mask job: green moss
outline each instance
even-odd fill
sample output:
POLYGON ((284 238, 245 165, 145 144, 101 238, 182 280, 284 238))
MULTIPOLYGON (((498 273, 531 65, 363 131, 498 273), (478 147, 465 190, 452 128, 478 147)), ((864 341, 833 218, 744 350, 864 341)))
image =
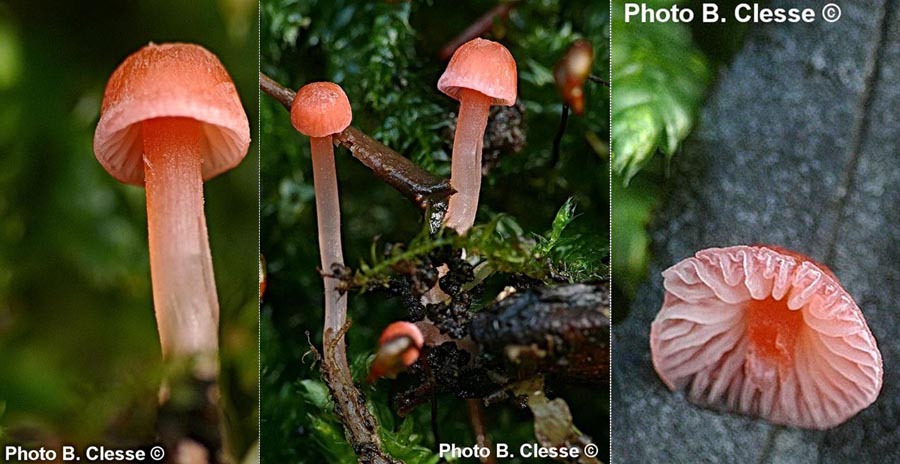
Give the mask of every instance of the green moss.
MULTIPOLYGON (((509 47, 520 68, 519 98, 525 109, 523 128, 526 138, 520 152, 503 153, 498 165, 484 179, 476 227, 464 238, 446 232, 433 237, 426 232, 422 212, 340 149, 335 152, 341 197, 344 256, 360 287, 380 286, 393 274, 392 265, 404 260, 416 261, 438 246, 451 245, 483 260, 490 275, 524 274, 545 281, 592 279, 607 274, 609 215, 608 152, 600 141, 608 139, 607 89, 591 82, 586 89, 589 104, 583 117, 571 117, 555 165, 551 148, 560 122, 561 100, 549 72, 575 38, 589 38, 597 51, 593 73, 605 79, 608 74, 608 3, 584 1, 542 1, 521 3, 504 24, 497 24, 489 34, 509 47), (384 255, 383 244, 403 244, 384 255)), ((487 1, 447 2, 374 2, 351 0, 270 0, 261 3, 262 71, 292 89, 320 79, 340 83, 354 108, 354 125, 435 174, 448 176, 452 120, 459 104, 435 89, 444 65, 437 57, 439 48, 495 3, 487 1)), ((311 343, 321 344, 322 282, 316 270, 318 259, 313 190, 308 140, 293 131, 286 111, 266 96, 262 99, 261 248, 268 264, 269 283, 262 310, 262 457, 273 462, 344 462, 347 445, 330 408, 303 400, 311 395, 310 382, 321 383, 319 370, 302 360, 311 343)), ((389 404, 390 380, 364 390, 379 421, 385 447, 393 456, 414 463, 434 463, 430 408, 418 408, 402 421, 394 417, 389 404)), ((364 359, 372 353, 380 330, 391 321, 408 317, 398 301, 385 298, 384 292, 351 292, 348 314, 354 323, 347 336, 350 359, 364 359)), ((442 442, 474 443, 464 406, 454 397, 439 397, 437 415, 442 442)), ((491 431, 512 443, 535 440, 528 416, 505 405, 489 409, 491 431)), ((609 434, 605 424, 578 424, 601 440, 609 434)), ((601 415, 606 400, 594 397, 589 405, 601 415)))

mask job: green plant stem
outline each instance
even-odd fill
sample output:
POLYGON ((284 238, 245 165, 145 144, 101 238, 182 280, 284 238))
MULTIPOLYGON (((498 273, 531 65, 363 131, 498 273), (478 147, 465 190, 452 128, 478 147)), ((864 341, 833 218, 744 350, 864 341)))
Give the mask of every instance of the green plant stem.
POLYGON ((551 167, 555 167, 558 163, 560 158, 560 145, 566 129, 569 116, 569 107, 566 103, 562 105, 560 124, 553 141, 553 145, 551 163, 551 167))

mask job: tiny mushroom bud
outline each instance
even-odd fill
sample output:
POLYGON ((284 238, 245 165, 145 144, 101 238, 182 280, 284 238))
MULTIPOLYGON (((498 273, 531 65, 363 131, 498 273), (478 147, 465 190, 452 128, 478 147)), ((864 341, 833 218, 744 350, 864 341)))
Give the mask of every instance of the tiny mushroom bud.
POLYGON ((590 73, 594 58, 593 46, 588 41, 581 39, 574 42, 556 65, 553 72, 553 76, 566 104, 570 106, 577 115, 584 115, 584 90, 583 85, 590 73))
MULTIPOLYGON (((332 135, 341 132, 349 126, 352 116, 349 100, 339 85, 328 82, 315 82, 302 87, 297 93, 291 106, 291 122, 297 130, 310 138, 318 227, 318 238, 320 250, 321 270, 330 272, 334 264, 344 265, 341 243, 339 196, 334 157, 332 135)), ((347 303, 346 296, 336 289, 338 281, 332 276, 325 276, 325 345, 331 343, 331 338, 339 333, 345 324, 347 303)), ((336 345, 336 355, 345 358, 342 338, 336 345)))
POLYGON ((417 361, 424 343, 424 337, 417 325, 409 322, 401 321, 389 324, 382 333, 379 342, 379 346, 368 377, 368 382, 372 383, 382 377, 393 378, 417 361))
POLYGON ((651 327, 650 340, 653 365, 663 382, 672 390, 684 390, 691 401, 702 406, 759 417, 774 423, 812 429, 826 429, 841 424, 874 402, 881 390, 883 371, 881 355, 860 309, 828 268, 798 253, 772 246, 735 246, 700 251, 663 272, 665 292, 663 305, 651 327))
POLYGON ((149 245, 153 298, 164 357, 216 352, 219 311, 203 206, 203 181, 235 167, 246 154, 250 143, 249 124, 232 80, 216 56, 200 46, 189 44, 151 44, 128 57, 112 74, 106 87, 93 145, 96 158, 110 174, 121 182, 144 186, 146 190, 149 245))
POLYGON ((517 97, 517 73, 515 60, 507 49, 497 42, 476 38, 464 44, 456 50, 438 83, 439 90, 460 102, 457 127, 454 140, 451 167, 451 186, 458 192, 451 196, 444 224, 462 234, 468 231, 474 223, 480 193, 483 138, 491 105, 514 105, 517 97))

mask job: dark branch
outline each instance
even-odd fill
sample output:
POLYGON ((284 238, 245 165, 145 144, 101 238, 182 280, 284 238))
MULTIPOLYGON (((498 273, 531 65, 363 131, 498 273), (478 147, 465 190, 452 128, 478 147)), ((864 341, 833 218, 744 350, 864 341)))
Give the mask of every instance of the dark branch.
MULTIPOLYGON (((610 324, 609 281, 532 288, 515 293, 478 312, 468 324, 468 335, 475 346, 465 345, 458 339, 430 347, 425 356, 408 373, 413 381, 393 398, 398 414, 404 416, 436 394, 450 393, 461 399, 480 399, 490 404, 505 398, 510 385, 523 380, 546 376, 557 382, 582 385, 594 388, 606 388, 609 384, 609 333, 610 324)), ((442 315, 429 314, 429 318, 439 319, 442 315)))
MULTIPOLYGON (((333 137, 335 144, 347 148, 353 156, 371 170, 380 179, 398 191, 424 210, 444 201, 455 192, 451 187, 448 180, 439 178, 421 168, 410 160, 382 144, 355 127, 351 126, 333 137)), ((260 73, 260 89, 290 111, 295 93, 276 82, 263 73, 260 73)))
POLYGON ((323 378, 331 393, 334 400, 334 410, 344 427, 345 436, 357 455, 359 464, 404 464, 394 459, 384 450, 377 430, 378 426, 376 419, 366 405, 365 397, 355 384, 351 375, 346 366, 346 361, 340 363, 336 356, 336 350, 343 349, 336 347, 338 341, 343 338, 350 326, 350 320, 347 324, 333 339, 328 328, 323 336, 323 347, 322 370, 323 378))
POLYGON ((594 75, 588 75, 588 80, 593 82, 598 83, 607 87, 610 87, 610 83, 607 81, 602 79, 598 76, 594 75))
POLYGON ((471 25, 445 45, 440 51, 439 56, 441 60, 448 60, 459 47, 465 43, 475 38, 482 36, 492 28, 495 20, 502 21, 508 17, 510 12, 516 5, 519 1, 505 1, 497 5, 474 21, 471 25))
POLYGON ((260 72, 259 75, 260 89, 267 94, 272 97, 289 111, 290 111, 293 100, 295 96, 295 92, 287 88, 282 86, 262 72, 260 72))
POLYGON ((450 185, 448 180, 439 178, 424 170, 407 158, 400 155, 351 125, 342 132, 334 136, 335 142, 351 151, 352 155, 373 171, 377 177, 417 204, 423 210, 437 203, 445 201, 449 196, 455 192, 450 185))

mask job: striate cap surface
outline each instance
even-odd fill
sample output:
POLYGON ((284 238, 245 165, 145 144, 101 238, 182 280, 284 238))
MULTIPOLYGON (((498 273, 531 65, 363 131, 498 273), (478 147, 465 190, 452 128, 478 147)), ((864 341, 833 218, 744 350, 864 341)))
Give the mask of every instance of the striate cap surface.
POLYGON ((238 165, 246 154, 250 143, 249 123, 232 80, 218 58, 204 48, 197 45, 180 43, 158 44, 151 43, 125 59, 113 73, 107 84, 101 108, 101 115, 94 137, 94 153, 98 160, 113 177, 124 183, 143 185, 144 177, 142 134, 142 121, 157 118, 174 117, 193 118, 201 123, 202 176, 205 181, 238 165))
POLYGON ((517 70, 515 61, 508 49, 499 43, 481 38, 476 38, 460 46, 454 53, 438 83, 438 90, 459 101, 461 89, 469 89, 477 91, 492 98, 492 104, 510 106, 515 104, 517 96, 517 70))

